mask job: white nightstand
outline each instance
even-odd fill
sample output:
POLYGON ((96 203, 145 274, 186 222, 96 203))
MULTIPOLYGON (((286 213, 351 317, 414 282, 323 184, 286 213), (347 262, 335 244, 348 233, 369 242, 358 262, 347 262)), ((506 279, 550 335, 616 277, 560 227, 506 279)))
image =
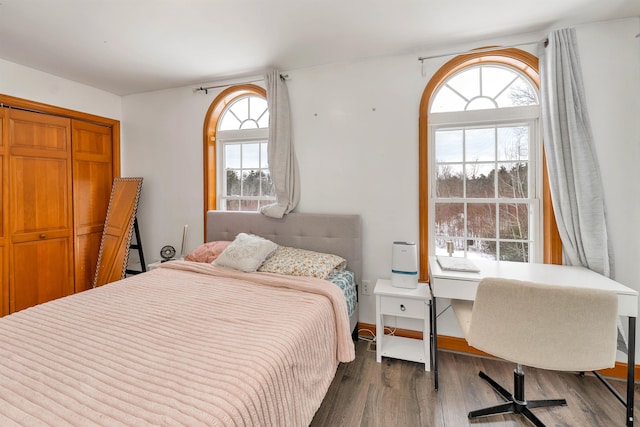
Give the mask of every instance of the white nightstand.
POLYGON ((429 371, 431 366, 430 341, 429 337, 430 331, 430 318, 429 311, 430 297, 428 285, 419 283, 415 289, 393 287, 390 280, 378 279, 374 292, 376 299, 376 335, 377 363, 381 362, 383 356, 412 361, 425 364, 425 370, 429 371), (384 335, 384 323, 385 316, 392 316, 419 319, 423 321, 423 340, 388 335, 384 335))

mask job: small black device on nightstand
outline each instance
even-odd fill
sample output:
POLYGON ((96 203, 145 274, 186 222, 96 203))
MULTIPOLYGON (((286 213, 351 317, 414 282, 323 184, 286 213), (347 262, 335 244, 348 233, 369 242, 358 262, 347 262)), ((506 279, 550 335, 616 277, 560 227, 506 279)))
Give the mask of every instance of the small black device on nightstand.
POLYGON ((164 262, 172 260, 176 253, 176 252, 175 248, 169 245, 167 245, 162 248, 160 252, 160 257, 161 255, 162 261, 160 262, 164 262))

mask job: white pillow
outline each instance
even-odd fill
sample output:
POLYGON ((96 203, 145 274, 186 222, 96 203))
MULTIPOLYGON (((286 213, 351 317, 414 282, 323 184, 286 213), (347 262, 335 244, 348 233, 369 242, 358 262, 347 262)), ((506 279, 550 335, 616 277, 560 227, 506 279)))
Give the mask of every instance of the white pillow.
POLYGON ((234 240, 212 263, 217 266, 226 267, 247 272, 255 272, 258 268, 270 254, 276 250, 277 244, 261 237, 244 233, 239 233, 234 240))

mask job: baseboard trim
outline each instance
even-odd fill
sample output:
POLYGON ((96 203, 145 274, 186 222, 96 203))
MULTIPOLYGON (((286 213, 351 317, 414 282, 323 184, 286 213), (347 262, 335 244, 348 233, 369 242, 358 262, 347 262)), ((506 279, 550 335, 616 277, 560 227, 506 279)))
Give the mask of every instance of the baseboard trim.
MULTIPOLYGON (((464 338, 455 337, 443 335, 438 335, 438 349, 443 350, 478 355, 493 358, 493 356, 469 346, 464 338)), ((625 379, 627 378, 627 364, 622 362, 617 362, 613 368, 597 371, 602 375, 606 377, 625 379)), ((423 335, 422 331, 416 331, 407 329, 388 327, 395 330, 393 335, 404 337, 418 339, 423 339, 423 335)), ((358 324, 358 330, 364 329, 370 331, 375 335, 376 333, 376 325, 360 322, 358 324)), ((636 381, 640 381, 640 365, 635 365, 634 375, 636 381)))

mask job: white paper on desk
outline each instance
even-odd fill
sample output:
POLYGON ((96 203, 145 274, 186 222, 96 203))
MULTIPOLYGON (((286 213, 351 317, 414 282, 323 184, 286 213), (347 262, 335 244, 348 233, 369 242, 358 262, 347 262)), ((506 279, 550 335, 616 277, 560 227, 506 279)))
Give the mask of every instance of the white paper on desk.
POLYGON ((437 260, 440 266, 444 270, 456 271, 471 272, 479 272, 480 270, 473 262, 466 258, 454 257, 436 256, 437 260))

